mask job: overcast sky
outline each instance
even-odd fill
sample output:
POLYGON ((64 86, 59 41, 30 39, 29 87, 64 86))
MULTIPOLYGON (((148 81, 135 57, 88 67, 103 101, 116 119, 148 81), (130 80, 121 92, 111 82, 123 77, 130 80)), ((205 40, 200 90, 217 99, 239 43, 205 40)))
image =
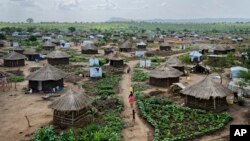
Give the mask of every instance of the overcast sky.
POLYGON ((79 21, 87 22, 96 21, 94 22, 106 21, 113 17, 119 17, 131 19, 154 19, 158 18, 163 19, 183 19, 206 18, 250 18, 250 0, 0 0, 0 21, 9 21, 13 22, 20 21, 26 22, 24 21, 28 18, 33 18, 36 22, 45 21, 66 21, 70 22, 79 21))

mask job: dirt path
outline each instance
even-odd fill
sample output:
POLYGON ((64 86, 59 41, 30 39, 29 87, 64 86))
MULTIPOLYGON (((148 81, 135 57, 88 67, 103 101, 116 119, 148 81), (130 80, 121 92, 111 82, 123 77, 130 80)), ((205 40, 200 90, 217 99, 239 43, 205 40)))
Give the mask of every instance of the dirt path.
MULTIPOLYGON (((120 83, 120 92, 119 96, 123 99, 124 103, 124 110, 122 114, 123 119, 125 122, 125 126, 127 126, 123 129, 122 134, 124 138, 124 141, 148 141, 148 135, 150 131, 150 130, 144 122, 138 115, 138 112, 140 111, 136 111, 135 121, 132 120, 132 109, 130 106, 129 101, 128 103, 129 88, 131 85, 131 73, 129 74, 123 74, 122 79, 120 83)), ((133 69, 136 65, 137 61, 131 61, 127 64, 131 67, 131 71, 133 71, 133 69)))

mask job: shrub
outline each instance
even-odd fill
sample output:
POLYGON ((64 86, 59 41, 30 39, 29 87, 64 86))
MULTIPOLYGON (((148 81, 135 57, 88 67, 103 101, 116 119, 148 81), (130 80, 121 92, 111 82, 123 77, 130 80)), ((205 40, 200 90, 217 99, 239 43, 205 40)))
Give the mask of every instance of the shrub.
POLYGON ((245 104, 245 99, 242 97, 238 97, 238 105, 240 106, 244 106, 245 104))

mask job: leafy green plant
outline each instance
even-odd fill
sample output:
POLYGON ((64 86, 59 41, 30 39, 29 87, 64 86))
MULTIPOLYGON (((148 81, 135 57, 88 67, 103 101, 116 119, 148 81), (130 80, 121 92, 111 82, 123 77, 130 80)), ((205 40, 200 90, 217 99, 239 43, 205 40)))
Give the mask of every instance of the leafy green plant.
POLYGON ((132 81, 135 81, 140 82, 148 80, 149 76, 148 73, 143 72, 143 70, 135 69, 132 76, 132 81))

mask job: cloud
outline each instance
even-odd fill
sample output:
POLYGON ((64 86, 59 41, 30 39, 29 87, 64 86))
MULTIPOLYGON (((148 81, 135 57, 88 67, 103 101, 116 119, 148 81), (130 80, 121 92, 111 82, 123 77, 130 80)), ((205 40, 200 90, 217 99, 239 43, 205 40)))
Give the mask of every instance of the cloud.
POLYGON ((59 8, 62 9, 70 9, 78 6, 79 4, 79 0, 60 0, 59 4, 59 8))
POLYGON ((102 0, 102 3, 96 5, 96 9, 107 10, 118 9, 118 7, 113 1, 109 0, 102 0))
POLYGON ((163 7, 167 5, 166 1, 165 3, 164 1, 163 4, 162 2, 160 6, 162 6, 163 7))
POLYGON ((41 8, 34 0, 10 0, 10 3, 14 5, 24 7, 22 8, 28 7, 41 8))

